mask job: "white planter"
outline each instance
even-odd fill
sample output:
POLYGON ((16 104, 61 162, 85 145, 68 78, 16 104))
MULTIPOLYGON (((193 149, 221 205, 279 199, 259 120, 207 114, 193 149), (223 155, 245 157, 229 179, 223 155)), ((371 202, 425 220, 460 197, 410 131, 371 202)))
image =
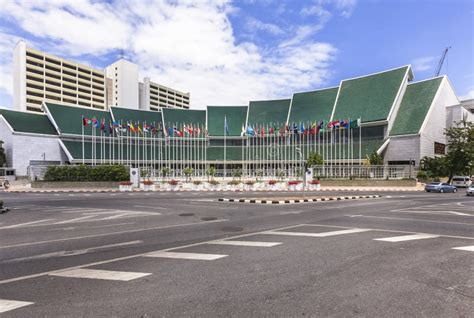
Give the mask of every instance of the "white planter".
POLYGON ((155 189, 155 185, 153 184, 149 185, 143 184, 143 190, 146 191, 154 191, 155 189))
POLYGON ((203 189, 203 185, 202 183, 200 184, 193 184, 192 189, 195 191, 199 191, 203 189))
POLYGON ((216 185, 210 184, 209 183, 208 188, 211 191, 217 191, 221 189, 221 185, 219 184, 216 185))
POLYGON ((246 184, 245 187, 245 191, 254 191, 255 189, 255 185, 250 185, 246 184))
POLYGON ((295 188, 296 191, 302 191, 303 189, 303 183, 300 183, 296 185, 295 188))
POLYGON ((313 191, 317 190, 320 190, 320 184, 308 184, 308 186, 307 186, 309 190, 315 190, 313 191))
POLYGON ((168 184, 167 189, 169 191, 177 191, 179 189, 179 185, 174 185, 168 184))
POLYGON ((133 187, 132 189, 132 185, 119 185, 119 190, 122 192, 132 191, 133 187))
POLYGON ((183 189, 188 190, 192 190, 194 188, 194 184, 192 183, 187 182, 183 184, 183 189))
POLYGON ((239 190, 240 186, 239 185, 229 184, 227 186, 227 190, 231 191, 235 191, 239 190))

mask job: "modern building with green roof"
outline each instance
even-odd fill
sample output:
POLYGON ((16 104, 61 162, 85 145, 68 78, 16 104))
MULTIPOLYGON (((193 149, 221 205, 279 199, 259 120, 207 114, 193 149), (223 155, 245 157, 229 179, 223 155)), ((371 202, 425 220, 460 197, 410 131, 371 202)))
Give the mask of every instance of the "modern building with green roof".
POLYGON ((293 165, 298 164, 312 152, 319 153, 328 165, 362 164, 370 153, 376 152, 382 155, 386 164, 418 164, 422 157, 444 155, 446 142, 443 132, 451 123, 448 119, 454 117, 449 113, 460 103, 448 78, 444 76, 413 82, 413 74, 410 65, 340 81, 339 86, 295 93, 289 99, 250 101, 248 106, 207 106, 204 110, 163 108, 161 112, 112 107, 106 111, 47 102, 42 103, 43 114, 0 110, 0 137, 4 142, 8 165, 16 169, 19 176, 28 174, 33 178, 34 167, 51 164, 79 164, 121 163, 133 166, 151 165, 157 168, 165 166, 179 169, 190 164, 200 170, 211 165, 222 168, 225 160, 229 168, 264 169, 288 169, 293 165), (350 121, 354 124, 359 120, 361 125, 356 128, 328 128, 332 126, 347 127, 350 121), (90 122, 94 120, 100 123, 95 127, 90 122))

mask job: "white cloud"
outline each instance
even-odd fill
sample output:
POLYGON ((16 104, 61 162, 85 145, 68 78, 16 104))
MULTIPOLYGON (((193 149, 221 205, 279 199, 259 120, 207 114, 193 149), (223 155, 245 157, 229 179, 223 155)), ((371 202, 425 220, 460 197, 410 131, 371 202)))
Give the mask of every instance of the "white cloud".
POLYGON ((472 87, 466 92, 467 93, 461 96, 459 96, 459 99, 462 100, 474 99, 474 87, 472 87))
MULTIPOLYGON (((284 35, 276 25, 254 22, 261 29, 283 37, 282 41, 270 47, 260 47, 253 42, 237 43, 232 25, 228 17, 236 9, 225 0, 187 0, 167 2, 163 0, 129 1, 116 1, 110 4, 88 0, 58 0, 38 3, 26 0, 4 3, 2 15, 42 42, 55 43, 50 47, 42 47, 47 51, 61 55, 72 56, 76 59, 97 58, 121 48, 125 49, 128 56, 141 67, 141 76, 148 76, 156 82, 190 92, 192 106, 201 108, 208 104, 247 104, 248 100, 288 97, 295 91, 316 88, 324 84, 332 74, 330 68, 338 50, 332 44, 313 41, 309 37, 325 25, 325 14, 320 14, 320 25, 307 25, 291 28, 284 35)), ((11 56, 12 44, 0 42, 1 50, 6 49, 11 56)))
POLYGON ((273 35, 281 35, 285 33, 280 27, 274 24, 269 23, 265 23, 257 19, 253 18, 248 18, 245 27, 249 30, 251 31, 256 30, 264 31, 268 32, 273 35))
POLYGON ((435 57, 431 56, 427 57, 423 57, 414 59, 411 63, 415 72, 422 72, 426 71, 431 70, 434 68, 435 57))

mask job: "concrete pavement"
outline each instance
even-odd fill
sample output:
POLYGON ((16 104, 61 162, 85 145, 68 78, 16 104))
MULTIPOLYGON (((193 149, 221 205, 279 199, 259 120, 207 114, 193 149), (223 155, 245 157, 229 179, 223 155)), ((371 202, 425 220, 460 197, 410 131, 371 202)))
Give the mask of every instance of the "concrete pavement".
MULTIPOLYGON (((217 202, 222 193, 152 193, 2 194, 5 204, 13 210, 0 216, 0 309, 6 317, 45 316, 145 316, 246 316, 429 316, 433 317, 468 316, 473 312, 473 292, 474 200, 461 194, 432 194, 412 192, 368 192, 367 195, 383 195, 378 199, 281 205, 251 205, 217 202)), ((266 194, 256 193, 251 197, 258 197, 266 194)))

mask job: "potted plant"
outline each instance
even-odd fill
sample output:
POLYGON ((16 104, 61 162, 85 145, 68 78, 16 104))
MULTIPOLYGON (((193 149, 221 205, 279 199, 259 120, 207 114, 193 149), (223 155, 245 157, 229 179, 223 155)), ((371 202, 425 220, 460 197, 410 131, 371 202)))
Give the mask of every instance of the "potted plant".
POLYGON ((235 191, 239 190, 239 187, 241 183, 241 181, 237 180, 234 179, 234 180, 229 181, 227 184, 229 188, 228 189, 228 190, 235 191))
POLYGON ((268 181, 268 189, 274 191, 274 190, 278 190, 279 188, 278 181, 273 179, 268 181))
POLYGON ((248 191, 252 191, 256 188, 254 188, 255 182, 251 180, 249 180, 245 182, 245 190, 248 191))
POLYGON ((191 188, 191 184, 189 183, 191 180, 191 175, 193 174, 194 170, 194 169, 190 167, 187 167, 183 169, 183 173, 186 179, 186 183, 184 184, 184 188, 189 189, 187 188, 191 188))
POLYGON ((213 179, 208 182, 209 184, 209 188, 211 191, 215 191, 219 190, 219 187, 220 183, 216 180, 213 179))
POLYGON ((312 180, 308 182, 308 188, 311 190, 319 190, 320 188, 320 181, 318 180, 312 180))
POLYGON ((160 172, 163 179, 165 179, 169 174, 170 176, 171 170, 171 169, 167 167, 163 167, 160 172))
POLYGON ((178 189, 179 184, 177 180, 173 179, 172 179, 168 181, 168 190, 173 191, 179 190, 178 189))
POLYGON ((119 183, 119 190, 123 192, 126 191, 132 191, 133 189, 132 190, 133 183, 130 181, 123 181, 119 183))
POLYGON ((290 180, 292 181, 288 181, 288 190, 297 190, 297 186, 301 183, 301 181, 295 180, 290 180))
POLYGON ((141 183, 143 183, 143 190, 146 191, 153 191, 155 190, 154 186, 154 182, 150 180, 145 180, 141 183))
POLYGON ((193 190, 201 190, 202 188, 202 181, 198 180, 194 180, 193 183, 193 190))

